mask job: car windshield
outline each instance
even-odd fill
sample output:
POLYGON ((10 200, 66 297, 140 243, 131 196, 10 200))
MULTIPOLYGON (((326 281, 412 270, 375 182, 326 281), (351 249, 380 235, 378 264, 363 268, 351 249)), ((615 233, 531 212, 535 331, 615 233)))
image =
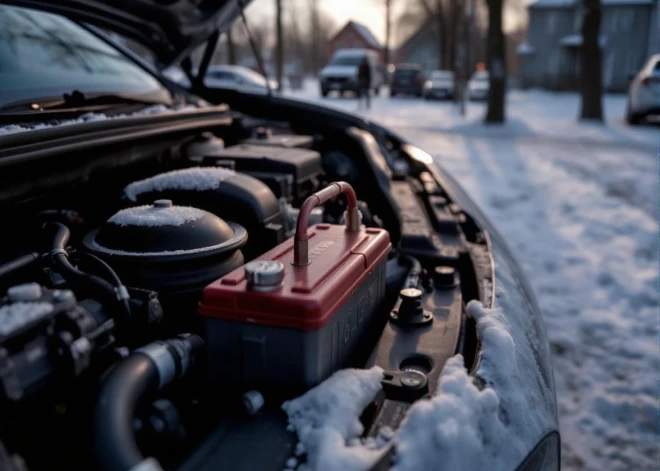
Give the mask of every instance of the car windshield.
POLYGON ((359 66, 364 57, 361 56, 334 56, 329 65, 350 66, 359 66))
POLYGON ((415 77, 417 73, 417 70, 413 69, 399 69, 395 70, 394 75, 398 77, 409 78, 415 77))
POLYGON ((102 40, 76 23, 58 15, 12 6, 0 5, 0 85, 0 107, 26 100, 56 98, 76 90, 86 94, 123 94, 168 103, 172 100, 169 92, 152 76, 102 40))

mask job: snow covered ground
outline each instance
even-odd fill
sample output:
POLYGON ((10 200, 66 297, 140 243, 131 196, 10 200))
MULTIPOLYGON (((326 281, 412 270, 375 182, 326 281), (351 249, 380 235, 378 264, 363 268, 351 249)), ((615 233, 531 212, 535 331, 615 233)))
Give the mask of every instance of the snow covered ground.
MULTIPOLYGON (((563 470, 648 470, 660 468, 658 433, 660 426, 659 390, 660 378, 658 252, 658 169, 660 126, 630 127, 624 123, 625 96, 606 96, 605 103, 607 125, 577 123, 579 100, 577 94, 536 91, 511 91, 508 97, 508 123, 503 126, 483 126, 485 104, 470 103, 464 118, 451 103, 382 96, 374 99, 370 110, 360 111, 367 117, 388 126, 428 152, 464 186, 504 234, 529 275, 543 311, 553 353, 562 438, 563 470)), ((307 83, 305 89, 291 95, 352 111, 358 110, 355 98, 319 98, 317 84, 307 83)))

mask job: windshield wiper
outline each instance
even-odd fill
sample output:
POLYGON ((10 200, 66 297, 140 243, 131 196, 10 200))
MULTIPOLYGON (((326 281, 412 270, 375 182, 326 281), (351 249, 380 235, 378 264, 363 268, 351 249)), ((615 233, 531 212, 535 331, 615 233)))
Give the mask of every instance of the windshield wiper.
POLYGON ((102 93, 91 95, 75 90, 70 93, 65 93, 58 97, 24 100, 16 102, 10 103, 0 108, 0 113, 4 115, 9 114, 40 114, 44 112, 86 112, 122 106, 139 105, 146 106, 159 105, 171 105, 159 96, 151 96, 147 97, 124 94, 102 93))

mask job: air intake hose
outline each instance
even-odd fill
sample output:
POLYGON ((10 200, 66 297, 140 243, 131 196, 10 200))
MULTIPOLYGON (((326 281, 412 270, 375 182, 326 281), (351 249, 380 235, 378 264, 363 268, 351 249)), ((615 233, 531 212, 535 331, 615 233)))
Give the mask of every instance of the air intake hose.
POLYGON ((154 342, 136 350, 122 361, 104 380, 94 411, 93 424, 93 438, 94 453, 99 469, 106 471, 156 471, 162 469, 153 458, 144 458, 135 441, 133 426, 134 415, 138 406, 145 400, 151 398, 164 387, 182 377, 193 365, 196 358, 203 349, 203 342, 200 337, 190 334, 183 334, 173 339, 154 342))

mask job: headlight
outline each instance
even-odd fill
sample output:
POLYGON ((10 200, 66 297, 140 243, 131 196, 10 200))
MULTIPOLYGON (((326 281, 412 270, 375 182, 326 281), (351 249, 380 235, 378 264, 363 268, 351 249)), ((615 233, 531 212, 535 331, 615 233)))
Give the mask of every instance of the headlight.
POLYGON ((427 80, 424 84, 424 88, 428 88, 427 89, 432 87, 432 82, 427 80))

